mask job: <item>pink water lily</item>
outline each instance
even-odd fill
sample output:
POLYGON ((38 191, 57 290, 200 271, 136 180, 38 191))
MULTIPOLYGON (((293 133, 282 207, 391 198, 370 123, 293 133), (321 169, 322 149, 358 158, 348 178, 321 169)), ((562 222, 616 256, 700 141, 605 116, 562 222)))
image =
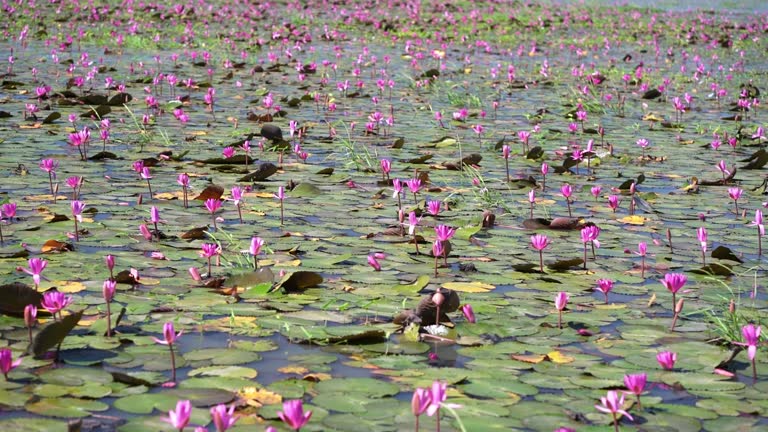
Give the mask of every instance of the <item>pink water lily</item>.
POLYGON ((168 412, 169 416, 161 419, 170 424, 180 432, 189 424, 192 407, 190 400, 177 401, 176 408, 168 412))
POLYGON ((11 350, 7 348, 2 348, 0 351, 0 372, 4 375, 6 382, 8 379, 8 375, 12 370, 16 368, 21 364, 22 360, 23 359, 19 358, 13 362, 12 355, 13 355, 11 350))
POLYGON ((597 287, 594 289, 604 294, 605 299, 605 303, 608 304, 608 293, 612 290, 614 286, 614 282, 609 279, 599 279, 597 282, 597 287))
POLYGON ((265 245, 265 241, 259 237, 252 237, 248 253, 249 252, 252 256, 254 261, 254 270, 258 267, 257 257, 260 252, 262 247, 265 245))
POLYGON ((743 343, 737 342, 733 342, 737 345, 746 346, 747 348, 748 357, 752 364, 753 376, 753 380, 757 380, 756 363, 756 356, 759 343, 760 345, 761 326, 752 324, 748 324, 743 326, 741 330, 744 341, 743 343))
POLYGON ((469 304, 464 304, 461 308, 463 314, 468 323, 476 323, 476 319, 472 306, 469 304))
POLYGON ((647 382, 647 374, 643 373, 640 374, 632 374, 624 376, 624 383, 626 387, 628 392, 636 395, 638 406, 641 410, 640 397, 644 390, 647 382))
POLYGON ((235 405, 233 403, 228 409, 224 404, 220 404, 210 409, 211 417, 215 428, 217 432, 224 432, 232 427, 237 422, 238 418, 234 414, 235 405))
POLYGON ((567 305, 569 298, 568 293, 564 292, 560 292, 555 296, 554 303, 555 301, 555 306, 558 311, 558 328, 562 329, 562 315, 563 311, 567 305))
POLYGON ((677 353, 673 352, 665 351, 663 352, 659 352, 656 357, 657 361, 662 368, 666 370, 671 370, 673 369, 677 359, 677 353))
POLYGON ((172 375, 171 382, 176 382, 176 371, 175 356, 173 346, 178 338, 182 335, 183 331, 176 333, 172 322, 169 321, 164 324, 163 329, 163 340, 152 336, 152 338, 156 343, 168 346, 170 352, 172 371, 172 375))
POLYGON ((61 311, 65 308, 72 303, 73 299, 71 295, 66 295, 63 293, 56 291, 48 291, 43 295, 43 299, 40 304, 50 313, 55 317, 57 313, 61 318, 61 311))
POLYGON ((633 418, 627 411, 623 409, 624 401, 624 395, 612 390, 607 392, 606 396, 601 398, 601 405, 595 405, 595 408, 603 412, 611 414, 613 418, 614 430, 618 432, 618 420, 617 414, 621 414, 627 417, 631 420, 633 420, 633 418))
POLYGON ((23 268, 19 267, 18 269, 32 276, 36 289, 38 288, 41 280, 41 274, 46 267, 49 262, 45 260, 37 257, 28 259, 28 268, 23 268))
POLYGON ((419 420, 421 415, 428 409, 431 404, 431 393, 429 390, 422 388, 417 388, 414 392, 411 403, 411 408, 412 412, 415 417, 415 431, 418 432, 419 428, 419 420))
POLYGON ((677 292, 685 285, 687 281, 687 277, 683 274, 673 273, 668 273, 664 275, 664 279, 660 281, 664 287, 668 289, 672 294, 673 297, 672 302, 673 309, 677 302, 676 297, 677 292))
POLYGON ((283 411, 278 411, 278 416, 287 426, 296 431, 299 431, 302 427, 308 423, 312 415, 312 411, 304 411, 302 401, 300 400, 291 400, 283 403, 283 411))
POLYGON ((547 248, 551 243, 550 239, 546 235, 540 234, 536 234, 530 237, 530 242, 532 247, 539 252, 540 264, 540 272, 543 273, 543 250, 547 248))

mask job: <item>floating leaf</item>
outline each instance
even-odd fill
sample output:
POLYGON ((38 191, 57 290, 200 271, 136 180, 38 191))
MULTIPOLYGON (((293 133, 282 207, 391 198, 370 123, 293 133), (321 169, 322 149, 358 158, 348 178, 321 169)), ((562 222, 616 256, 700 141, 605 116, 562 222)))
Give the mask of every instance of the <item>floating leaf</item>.
POLYGON ((0 313, 19 317, 23 317, 25 307, 29 304, 35 305, 40 309, 43 295, 25 284, 19 282, 15 282, 10 284, 0 285, 0 313))
POLYGON ((490 291, 496 288, 495 286, 487 283, 479 282, 447 282, 442 285, 444 288, 453 290, 455 291, 471 293, 481 293, 490 291))
POLYGON ((44 327, 36 334, 31 345, 31 351, 36 357, 40 357, 50 349, 60 344, 78 323, 83 315, 83 310, 66 316, 60 320, 51 322, 44 327))
POLYGON ((323 283, 323 277, 318 273, 310 271, 298 271, 287 275, 275 286, 274 290, 281 288, 290 293, 291 292, 297 291, 316 286, 323 283))
POLYGON ((619 222, 626 224, 635 225, 644 225, 645 223, 648 219, 642 216, 638 215, 629 215, 631 216, 626 216, 620 219, 619 218, 619 222))
POLYGON ((224 188, 215 184, 211 184, 204 189, 198 196, 193 199, 198 200, 205 201, 209 199, 213 199, 215 200, 220 199, 224 192, 224 188))

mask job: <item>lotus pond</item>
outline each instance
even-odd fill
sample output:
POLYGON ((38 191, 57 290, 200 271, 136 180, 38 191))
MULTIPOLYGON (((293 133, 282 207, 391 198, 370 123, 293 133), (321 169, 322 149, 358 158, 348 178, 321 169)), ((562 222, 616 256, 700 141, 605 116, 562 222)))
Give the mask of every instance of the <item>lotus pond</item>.
POLYGON ((708 9, 580 3, 394 1, 328 2, 91 2, 3 2, 0 110, 0 269, 0 372, 0 429, 32 431, 301 430, 741 431, 768 428, 768 364, 761 327, 766 316, 763 202, 768 187, 764 95, 766 88, 768 13, 764 4, 707 3, 708 9))

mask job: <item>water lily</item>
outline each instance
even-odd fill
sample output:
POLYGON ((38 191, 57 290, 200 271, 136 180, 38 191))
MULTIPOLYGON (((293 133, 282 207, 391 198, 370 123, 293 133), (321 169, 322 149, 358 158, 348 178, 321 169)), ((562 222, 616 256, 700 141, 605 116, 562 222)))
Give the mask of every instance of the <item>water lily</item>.
POLYGON ((207 259, 208 269, 208 277, 211 277, 212 271, 212 267, 211 258, 221 253, 221 249, 218 244, 208 243, 203 243, 201 246, 200 256, 207 259))
POLYGON ((461 309, 463 314, 468 323, 476 323, 476 318, 472 307, 470 304, 466 304, 461 307, 461 309))
POLYGON ((224 432, 232 427, 237 422, 238 418, 234 416, 234 403, 228 409, 223 403, 211 408, 210 412, 212 421, 217 432, 224 432))
POLYGON ((28 330, 28 334, 30 345, 33 343, 32 328, 36 324, 37 320, 37 316, 38 308, 33 304, 27 304, 24 309, 24 321, 26 326, 28 330))
POLYGON ((188 193, 189 183, 190 179, 188 174, 182 173, 177 176, 177 183, 182 186, 183 198, 183 203, 185 208, 188 208, 188 193))
POLYGON ((636 395, 638 405, 638 409, 642 409, 641 406, 640 397, 644 390, 647 382, 647 374, 642 373, 640 374, 630 374, 624 376, 624 383, 626 387, 628 392, 636 395))
POLYGON ((19 267, 17 269, 26 273, 32 276, 34 284, 36 289, 38 290, 41 279, 41 274, 46 267, 49 262, 45 260, 37 257, 28 259, 28 268, 23 268, 19 267))
POLYGON ((300 400, 291 400, 283 403, 283 411, 278 411, 278 416, 287 426, 296 431, 299 431, 302 427, 308 423, 312 415, 312 411, 304 411, 302 401, 300 400))
POLYGON ((367 257, 367 261, 370 266, 376 271, 380 271, 381 269, 381 265, 377 259, 374 255, 368 255, 367 257))
POLYGON ((111 303, 114 298, 116 287, 116 281, 110 279, 103 282, 102 291, 103 297, 105 301, 107 308, 107 331, 106 333, 107 337, 111 337, 111 303))
POLYGON ((150 181, 152 178, 152 176, 149 168, 145 166, 144 167, 142 162, 142 169, 141 167, 140 177, 145 180, 146 180, 148 189, 149 197, 150 200, 154 199, 153 198, 153 194, 150 181))
POLYGON ((415 417, 415 431, 418 432, 419 428, 419 420, 421 415, 428 409, 431 404, 431 392, 427 389, 421 388, 417 388, 414 392, 412 397, 411 406, 412 412, 415 417))
POLYGON ((597 287, 594 289, 604 294, 605 299, 605 303, 608 304, 608 293, 613 289, 614 285, 614 281, 607 279, 599 279, 597 282, 597 287))
POLYGON ((252 237, 248 253, 253 257, 254 263, 254 269, 258 268, 257 256, 260 252, 265 243, 265 241, 259 237, 252 237))
POLYGON ((20 365, 22 361, 21 357, 13 362, 12 351, 7 348, 2 348, 0 351, 0 372, 4 375, 6 382, 8 379, 8 374, 14 369, 20 365))
POLYGON ((567 305, 569 298, 568 293, 564 292, 559 292, 555 297, 555 306, 558 311, 558 328, 562 330, 562 315, 563 311, 567 305))
POLYGON ((175 409, 168 412, 169 416, 161 419, 170 424, 180 432, 189 424, 192 407, 190 400, 178 400, 175 409))
POLYGON ((741 197, 743 193, 743 189, 736 187, 730 187, 732 188, 728 188, 728 193, 729 197, 734 201, 735 211, 735 213, 738 218, 739 213, 738 206, 738 201, 741 197))
POLYGON ((588 269, 587 268, 587 245, 590 244, 592 248, 593 259, 596 259, 595 252, 595 248, 600 246, 600 243, 598 239, 600 233, 600 229, 595 225, 589 225, 582 228, 580 233, 581 235, 581 240, 584 245, 584 253, 583 257, 584 263, 584 270, 588 269))
POLYGON ((656 357, 657 361, 662 368, 666 370, 673 370, 675 363, 677 359, 677 353, 673 352, 665 351, 663 352, 659 352, 656 357))
POLYGON ((755 216, 753 221, 749 224, 757 227, 758 241, 758 255, 761 256, 762 254, 762 238, 765 234, 765 227, 763 221, 763 213, 759 208, 755 212, 755 216))
POLYGON ((660 281, 664 287, 668 289, 672 293, 673 299, 672 301, 673 309, 676 304, 676 293, 684 286, 687 281, 687 277, 683 274, 673 273, 668 273, 664 275, 664 279, 660 281))
POLYGON ((572 186, 568 183, 564 183, 561 187, 561 193, 562 195, 566 200, 568 211, 569 217, 572 217, 571 204, 571 198, 573 191, 572 186))
POLYGON ((220 209, 222 205, 221 200, 217 199, 210 198, 205 201, 204 205, 205 207, 211 215, 213 224, 216 231, 217 229, 216 218, 215 213, 220 209))
POLYGON ((747 353, 752 365, 753 375, 753 380, 757 380, 756 363, 756 355, 758 346, 760 342, 761 326, 752 324, 748 324, 743 326, 741 330, 744 341, 743 343, 735 342, 735 344, 747 347, 747 353))
POLYGON ((615 431, 618 432, 619 430, 617 413, 628 417, 631 421, 633 418, 627 411, 623 409, 624 401, 624 395, 612 390, 607 393, 606 397, 601 397, 601 405, 595 405, 595 408, 603 412, 611 414, 613 418, 613 422, 615 431))
POLYGON ((280 225, 282 226, 284 223, 284 201, 286 197, 284 188, 285 187, 281 186, 278 188, 278 192, 274 195, 275 198, 279 200, 280 206, 280 225))
POLYGON ((85 203, 74 199, 71 203, 71 212, 74 218, 75 233, 75 240, 79 242, 79 235, 78 222, 82 222, 82 213, 85 207, 85 203))
POLYGON ((530 237, 530 241, 533 248, 539 252, 540 264, 540 272, 543 273, 543 250, 548 247, 551 243, 550 239, 546 235, 540 234, 536 234, 530 237))
POLYGON ((170 352, 172 371, 172 375, 171 382, 175 383, 176 379, 176 369, 175 356, 173 346, 178 338, 182 335, 183 331, 176 333, 174 327, 173 323, 169 321, 164 324, 163 329, 163 340, 152 336, 152 338, 156 343, 168 346, 170 352))
POLYGON ((47 291, 43 296, 41 304, 45 309, 55 317, 58 312, 60 319, 61 317, 61 311, 72 303, 73 299, 71 295, 65 295, 64 293, 56 291, 47 291))

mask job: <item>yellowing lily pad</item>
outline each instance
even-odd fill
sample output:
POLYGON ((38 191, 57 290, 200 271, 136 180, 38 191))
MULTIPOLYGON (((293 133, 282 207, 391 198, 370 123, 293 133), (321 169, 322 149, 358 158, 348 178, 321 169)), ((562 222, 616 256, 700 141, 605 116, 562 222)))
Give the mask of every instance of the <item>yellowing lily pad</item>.
POLYGON ((482 293, 490 291, 496 288, 495 286, 487 283, 479 282, 447 282, 442 285, 442 287, 456 291, 470 293, 482 293))
POLYGON ((636 215, 632 215, 630 216, 626 216, 620 219, 619 218, 619 222, 626 224, 635 225, 644 225, 645 223, 648 219, 642 216, 636 215))
POLYGON ((562 353, 558 351, 553 351, 546 355, 547 359, 554 363, 558 364, 562 364, 571 363, 575 360, 573 357, 567 356, 562 353))

